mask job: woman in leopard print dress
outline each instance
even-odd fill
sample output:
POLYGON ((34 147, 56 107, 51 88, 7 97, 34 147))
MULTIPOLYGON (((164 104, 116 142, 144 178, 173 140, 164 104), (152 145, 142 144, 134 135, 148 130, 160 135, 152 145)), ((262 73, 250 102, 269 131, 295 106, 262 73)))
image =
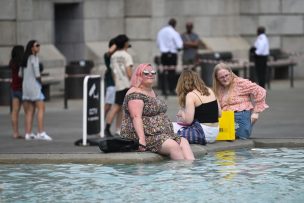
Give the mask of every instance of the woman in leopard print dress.
POLYGON ((152 86, 155 81, 155 76, 156 72, 150 64, 140 64, 134 72, 131 79, 131 89, 128 91, 124 100, 123 108, 124 114, 121 129, 121 136, 130 139, 139 139, 140 146, 139 151, 150 151, 164 155, 168 155, 171 159, 178 160, 194 160, 194 156, 187 140, 178 136, 179 135, 174 134, 172 123, 166 114, 167 106, 164 101, 157 97, 152 88, 152 86))

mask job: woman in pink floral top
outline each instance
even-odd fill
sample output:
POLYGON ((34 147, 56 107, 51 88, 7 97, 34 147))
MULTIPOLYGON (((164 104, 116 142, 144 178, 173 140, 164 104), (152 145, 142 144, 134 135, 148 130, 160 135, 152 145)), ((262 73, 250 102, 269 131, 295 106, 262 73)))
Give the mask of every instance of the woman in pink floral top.
POLYGON ((216 95, 217 96, 223 111, 227 111, 229 110, 235 112, 236 135, 238 138, 245 139, 249 138, 251 134, 253 124, 257 121, 260 112, 264 111, 269 106, 265 103, 266 95, 266 90, 255 83, 237 76, 233 73, 231 69, 228 65, 223 63, 218 63, 215 67, 213 74, 213 88, 216 95))

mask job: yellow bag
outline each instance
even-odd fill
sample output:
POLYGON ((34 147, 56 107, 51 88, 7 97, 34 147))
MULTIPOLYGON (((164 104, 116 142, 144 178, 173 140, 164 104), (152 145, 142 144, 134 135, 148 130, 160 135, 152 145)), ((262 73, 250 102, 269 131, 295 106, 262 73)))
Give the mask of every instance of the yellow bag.
POLYGON ((220 119, 219 117, 219 133, 216 139, 217 140, 235 140, 235 129, 234 112, 232 111, 222 111, 222 115, 220 119))

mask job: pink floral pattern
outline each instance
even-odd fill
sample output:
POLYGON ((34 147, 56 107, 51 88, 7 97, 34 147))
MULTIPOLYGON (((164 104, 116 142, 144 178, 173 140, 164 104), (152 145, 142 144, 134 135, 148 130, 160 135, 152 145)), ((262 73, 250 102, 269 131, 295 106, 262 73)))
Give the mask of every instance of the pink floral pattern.
POLYGON ((237 111, 250 110, 257 113, 264 111, 265 109, 269 107, 265 102, 266 98, 266 90, 260 86, 246 79, 240 78, 241 77, 237 77, 235 78, 234 79, 234 83, 232 88, 229 92, 225 94, 223 89, 221 88, 219 91, 219 99, 222 110, 228 110, 237 111))
POLYGON ((164 101, 156 97, 150 97, 144 94, 135 92, 128 95, 126 95, 123 106, 124 114, 121 129, 121 136, 126 138, 133 139, 138 139, 138 137, 133 126, 133 124, 128 108, 128 102, 131 100, 143 100, 144 104, 142 116, 143 125, 146 141, 147 149, 153 152, 156 152, 160 150, 161 146, 167 139, 171 139, 175 140, 180 144, 180 137, 174 134, 173 127, 172 123, 166 114, 167 106, 164 101))

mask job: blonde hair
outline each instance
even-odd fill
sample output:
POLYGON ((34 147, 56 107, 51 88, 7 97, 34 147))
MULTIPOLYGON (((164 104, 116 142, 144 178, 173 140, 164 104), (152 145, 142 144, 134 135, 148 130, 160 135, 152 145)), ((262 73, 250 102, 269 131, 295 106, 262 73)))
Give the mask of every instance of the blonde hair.
POLYGON ((196 72, 195 72, 191 70, 184 70, 181 74, 178 80, 176 90, 177 94, 179 98, 179 104, 181 107, 185 107, 185 99, 187 94, 192 91, 195 90, 199 91, 202 95, 210 96, 210 93, 207 87, 203 81, 196 72))
POLYGON ((222 86, 217 77, 218 72, 223 69, 227 70, 231 75, 232 79, 231 77, 231 82, 229 86, 229 91, 228 89, 229 93, 231 88, 232 88, 233 84, 233 79, 237 77, 232 71, 232 70, 227 64, 223 63, 221 63, 217 64, 214 68, 213 75, 212 74, 213 80, 213 90, 217 98, 219 95, 219 90, 220 86, 222 86))

